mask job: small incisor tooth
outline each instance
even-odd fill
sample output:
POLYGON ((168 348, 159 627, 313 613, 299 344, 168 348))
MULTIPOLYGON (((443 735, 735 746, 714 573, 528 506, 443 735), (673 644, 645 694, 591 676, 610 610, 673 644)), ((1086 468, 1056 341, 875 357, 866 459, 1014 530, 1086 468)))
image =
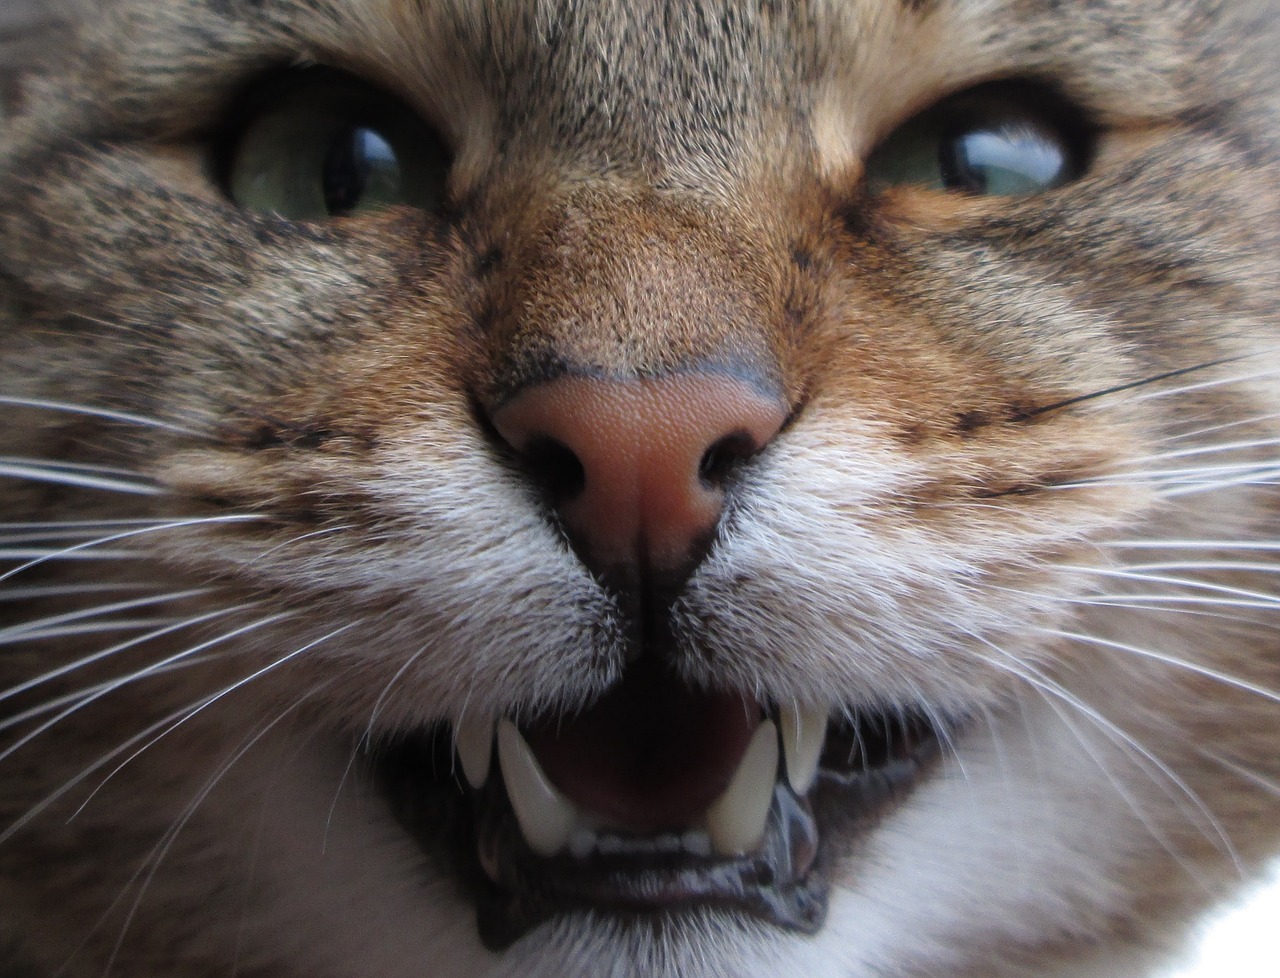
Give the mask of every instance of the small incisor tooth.
POLYGON ((804 795, 810 790, 816 778, 826 733, 828 719, 826 711, 811 709, 798 709, 791 707, 782 707, 779 718, 787 779, 796 795, 804 795))
POLYGON ((498 723, 497 733, 499 762, 506 789, 519 826, 528 845, 536 854, 545 858, 555 855, 565 847, 578 820, 576 807, 553 786, 540 767, 531 749, 512 721, 504 719, 498 723))
POLYGON ((776 781, 779 755, 777 730, 772 721, 764 720, 753 734, 739 766, 725 792, 712 804, 707 813, 707 827, 713 849, 719 855, 740 855, 757 847, 763 837, 776 781))
POLYGON ((455 727, 455 744, 464 774, 469 784, 477 790, 483 787, 489 777, 494 737, 494 723, 492 718, 466 716, 455 727))

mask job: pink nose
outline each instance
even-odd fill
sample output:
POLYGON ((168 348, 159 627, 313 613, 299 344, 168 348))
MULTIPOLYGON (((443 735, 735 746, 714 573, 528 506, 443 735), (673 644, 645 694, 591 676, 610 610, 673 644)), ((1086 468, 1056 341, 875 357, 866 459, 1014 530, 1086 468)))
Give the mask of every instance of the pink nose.
POLYGON ((579 552, 592 567, 604 570, 626 565, 647 571, 674 571, 688 564, 714 532, 723 509, 725 476, 738 461, 760 450, 775 436, 786 417, 786 404, 746 382, 720 373, 682 373, 653 378, 622 380, 568 375, 523 391, 493 413, 492 420, 499 434, 527 461, 548 489, 579 552))

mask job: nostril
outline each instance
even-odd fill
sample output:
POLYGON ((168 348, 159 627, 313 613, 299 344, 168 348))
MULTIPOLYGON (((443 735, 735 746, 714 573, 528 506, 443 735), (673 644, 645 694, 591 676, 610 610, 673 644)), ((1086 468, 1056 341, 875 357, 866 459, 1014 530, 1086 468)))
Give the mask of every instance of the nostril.
POLYGON ((521 452, 521 458, 530 475, 544 490, 555 504, 567 502, 579 496, 586 487, 586 471, 581 461, 571 448, 555 438, 543 436, 532 439, 521 452))
POLYGON ((710 446, 701 457, 698 468, 698 476, 705 485, 718 489, 724 489, 734 470, 759 449, 754 438, 747 432, 741 431, 721 437, 710 446))
POLYGON ((786 417, 786 402, 751 383, 718 373, 689 371, 678 374, 630 378, 563 375, 525 387, 490 412, 489 421, 554 511, 556 521, 583 562, 602 575, 624 569, 677 576, 689 573, 714 538, 737 470, 775 437, 786 417))

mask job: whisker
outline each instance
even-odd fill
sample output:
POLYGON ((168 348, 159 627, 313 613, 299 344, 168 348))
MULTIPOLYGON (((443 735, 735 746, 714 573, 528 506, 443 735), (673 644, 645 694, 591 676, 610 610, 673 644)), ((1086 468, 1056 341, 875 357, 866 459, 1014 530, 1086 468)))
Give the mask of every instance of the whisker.
POLYGON ((0 645, 27 632, 42 630, 59 624, 73 622, 126 610, 131 610, 208 594, 214 589, 198 588, 158 595, 154 595, 82 609, 34 620, 18 625, 0 628, 0 645))
POLYGON ((1280 541, 1227 539, 1165 539, 1159 540, 1137 539, 1120 539, 1100 542, 1096 546, 1110 548, 1137 549, 1206 550, 1226 550, 1280 552, 1280 541))
POLYGON ((359 625, 363 622, 357 619, 280 657, 249 675, 225 687, 188 711, 157 736, 134 752, 109 773, 93 790, 70 817, 69 821, 79 814, 112 778, 148 749, 214 704, 237 690, 301 655, 359 625))
POLYGON ((1252 574, 1280 574, 1280 563, 1266 563, 1242 561, 1207 561, 1169 560, 1125 565, 1126 569, 1133 571, 1158 570, 1201 570, 1215 572, 1244 572, 1252 574))
MULTIPOLYGON (((1132 736, 1076 695, 1038 670, 990 642, 975 636, 1007 661, 1002 663, 983 656, 990 664, 1059 699, 1086 718, 1114 743, 1129 754, 1146 770, 1153 783, 1163 790, 1193 822, 1202 821, 1220 841, 1224 852, 1230 857, 1239 872, 1243 872, 1238 854, 1222 824, 1195 790, 1166 763, 1132 736), (1194 817, 1167 789, 1171 786, 1193 806, 1199 817, 1194 817)), ((1081 741, 1081 745, 1087 751, 1149 832, 1183 867, 1194 879, 1198 877, 1170 843, 1164 833, 1151 823, 1098 756, 1081 741)), ((1069 728, 1073 727, 1063 714, 1058 713, 1069 728)))
MULTIPOLYGON (((207 649, 221 644, 263 627, 269 626, 297 615, 286 612, 267 617, 201 643, 144 668, 130 673, 107 684, 92 694, 81 698, 75 703, 29 732, 0 752, 0 763, 38 737, 84 707, 106 695, 134 682, 155 674, 156 669, 191 657, 207 649)), ((5 721, 0 728, 11 725, 10 721, 5 721)))
POLYGON ((113 632, 143 629, 180 620, 172 616, 154 616, 143 618, 129 618, 77 623, 21 634, 0 642, 0 646, 18 645, 113 632))
POLYGON ((1242 486, 1271 486, 1280 485, 1280 467, 1266 471, 1225 480, 1209 481, 1201 483, 1192 482, 1182 486, 1163 490, 1159 493, 1163 498, 1171 499, 1202 492, 1215 491, 1242 486))
POLYGON ((349 758, 340 777, 329 809, 322 841, 322 851, 326 851, 330 827, 344 786, 364 745, 373 745, 373 731, 377 716, 385 699, 404 674, 426 651, 428 647, 424 645, 404 662, 383 687, 371 710, 369 720, 364 731, 354 744, 349 758))
POLYGON ((11 463, 0 463, 0 475, 15 478, 61 485, 140 495, 157 496, 166 494, 166 490, 154 484, 77 473, 50 468, 46 466, 18 465, 11 463))
POLYGON ((1280 796, 1280 784, 1263 777, 1255 772, 1233 760, 1224 757, 1214 752, 1202 748, 1198 752, 1202 756, 1216 763, 1274 795, 1280 796))
POLYGON ((138 868, 122 890, 119 897, 108 906, 91 933, 106 919, 138 880, 142 879, 133 903, 122 925, 116 944, 105 965, 104 974, 109 974, 143 898, 161 864, 179 835, 204 801, 217 785, 254 746, 281 722, 303 706, 319 690, 313 690, 296 701, 244 741, 228 760, 207 779, 180 817, 164 834, 160 840, 144 858, 138 868))
POLYGON ((1199 456, 1272 447, 1280 445, 1280 438, 1266 438, 1241 441, 1206 444, 1132 459, 1133 463, 1140 464, 1167 461, 1173 459, 1199 456))
MULTIPOLYGON (((104 660, 112 656, 190 627, 196 627, 209 621, 255 608, 257 604, 251 602, 228 608, 221 608, 177 622, 170 623, 152 632, 106 648, 43 673, 0 692, 0 702, 16 696, 82 668, 104 660)), ((10 728, 26 720, 50 711, 50 700, 22 713, 9 716, 0 721, 0 731, 10 728)), ((64 702, 79 698, 80 693, 70 695, 64 702)))
MULTIPOLYGON (((0 729, 11 728, 27 720, 50 713, 65 706, 82 700, 89 696, 109 690, 115 679, 103 681, 44 701, 39 705, 28 709, 22 713, 6 717, 0 729)), ((233 651, 207 652, 198 658, 155 667, 148 676, 161 676, 187 669, 235 654, 234 650, 233 651)))
POLYGON ((130 737, 80 771, 28 809, 23 815, 0 833, 0 845, 4 844, 42 813, 98 770, 151 734, 180 717, 194 705, 190 703, 184 705, 130 737))
POLYGON ((1062 569, 1080 574, 1140 582, 1144 584, 1164 584, 1194 590, 1226 595, 1252 602, 1260 602, 1265 606, 1280 606, 1280 596, 1271 593, 1233 587, 1196 579, 1148 573, 1135 573, 1131 570, 1113 568, 1064 565, 1062 569))
MULTIPOLYGON (((101 538, 76 545, 51 554, 32 559, 5 573, 0 575, 0 584, 9 579, 49 560, 79 553, 99 546, 154 533, 203 525, 227 523, 260 521, 267 518, 258 514, 231 514, 220 516, 195 518, 171 521, 166 523, 127 530, 101 538)), ((0 551, 0 557, 5 555, 0 551)))
MULTIPOLYGON (((1230 598, 1215 598, 1184 595, 1158 594, 1123 594, 1119 595, 1100 595, 1056 599, 1072 604, 1087 606, 1131 608, 1137 610, 1159 611, 1171 613, 1196 607, 1213 607, 1275 611, 1280 609, 1280 598, 1269 601, 1254 601, 1230 598)), ((1236 616, 1225 614, 1208 616, 1235 620, 1236 616)), ((1055 600, 1048 596, 1043 596, 1050 600, 1055 600)))
POLYGON ((90 583, 70 585, 40 585, 4 588, 0 590, 0 603, 38 601, 52 598, 80 596, 84 595, 134 592, 147 589, 153 585, 139 583, 135 584, 121 583, 90 583))
MULTIPOLYGON (((1190 384, 1168 390, 1149 392, 1139 396, 1134 400, 1143 401, 1183 395, 1188 393, 1271 378, 1280 374, 1280 368, 1272 367, 1261 371, 1205 381, 1195 384, 1190 384)), ((1275 356, 1275 350, 1268 350, 1263 352, 1245 357, 1228 358, 1205 366, 1212 366, 1239 361, 1258 356, 1275 356)), ((1190 369, 1180 373, 1191 373, 1190 369)), ((1176 376, 1177 372, 1167 376, 1176 376)))
POLYGON ((1280 419, 1280 413, 1266 413, 1245 418, 1235 419, 1231 421, 1195 429, 1177 434, 1164 436, 1161 440, 1167 443, 1203 437, 1207 435, 1217 434, 1230 429, 1261 424, 1280 419))
POLYGON ((211 435, 168 422, 131 413, 69 402, 0 395, 0 404, 19 407, 49 410, 95 417, 164 430, 209 440, 211 435))
POLYGON ((1122 486, 1148 483, 1167 484, 1217 485, 1229 478, 1240 477, 1256 478, 1280 475, 1280 465, 1272 461, 1264 462, 1247 462, 1195 467, 1162 469, 1137 469, 1129 471, 1110 472, 1103 475, 1067 482, 1055 482, 1050 487, 1056 489, 1065 489, 1117 485, 1122 486))
POLYGON ((1216 607, 1229 608, 1248 608, 1269 611, 1276 610, 1271 603, 1186 595, 1128 593, 1111 595, 1105 594, 1083 595, 1049 594, 1008 587, 997 587, 1002 591, 1023 598, 1031 598, 1038 602, 1050 602, 1073 606, 1091 607, 1100 606, 1146 612, 1157 612, 1163 615, 1179 615, 1219 619, 1235 622, 1241 621, 1238 613, 1214 612, 1203 609, 1216 607))
POLYGON ((334 533, 347 531, 353 528, 348 524, 324 528, 306 533, 277 544, 258 554, 246 563, 245 567, 251 567, 256 563, 285 548, 309 539, 334 533))
POLYGON ((28 561, 33 565, 52 560, 97 561, 112 561, 142 559, 145 555, 134 551, 126 550, 95 550, 81 553, 78 548, 16 548, 0 549, 0 560, 9 561, 28 561))
POLYGON ((1177 369, 1081 395, 1076 396, 1034 409, 1025 413, 1027 417, 1033 417, 1114 394, 1141 388, 1166 380, 1188 375, 1218 366, 1249 359, 1249 356, 1238 356, 1199 363, 1194 365, 1177 369))
POLYGON ((1162 653, 1091 635, 1041 627, 1031 626, 1033 630, 1045 635, 1092 644, 1132 654, 1187 671, 1261 697, 1280 705, 1280 694, 1266 688, 1215 669, 1162 653))
MULTIPOLYGON (((123 528, 124 524, 117 527, 105 526, 22 532, 0 532, 0 546, 11 547, 21 544, 44 543, 59 541, 93 538, 116 529, 123 528)), ((140 523, 135 525, 145 525, 140 523)))

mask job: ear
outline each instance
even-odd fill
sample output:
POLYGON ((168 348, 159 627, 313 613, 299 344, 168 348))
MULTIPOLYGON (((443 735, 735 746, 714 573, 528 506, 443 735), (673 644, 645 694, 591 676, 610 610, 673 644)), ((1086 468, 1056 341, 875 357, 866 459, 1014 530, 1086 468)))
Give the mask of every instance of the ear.
POLYGON ((22 97, 22 76, 38 56, 43 38, 46 44, 60 20, 58 14, 64 6, 54 0, 0 0, 0 122, 20 109, 22 97))

